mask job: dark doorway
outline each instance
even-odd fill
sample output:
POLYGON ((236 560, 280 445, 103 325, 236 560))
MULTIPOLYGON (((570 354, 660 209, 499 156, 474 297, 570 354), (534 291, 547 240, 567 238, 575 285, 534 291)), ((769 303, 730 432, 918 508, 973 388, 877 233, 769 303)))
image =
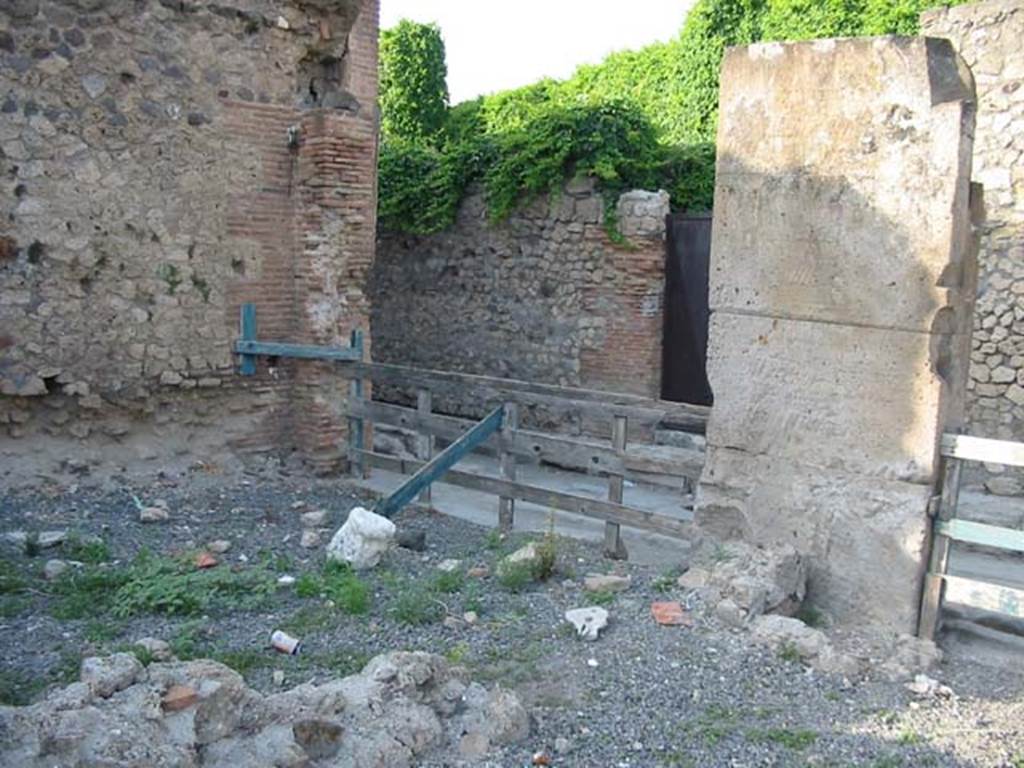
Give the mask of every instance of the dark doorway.
POLYGON ((662 376, 662 396, 665 400, 711 406, 712 394, 706 371, 706 358, 709 314, 708 297, 708 283, 711 235, 711 213, 703 214, 670 214, 667 218, 667 241, 662 376))

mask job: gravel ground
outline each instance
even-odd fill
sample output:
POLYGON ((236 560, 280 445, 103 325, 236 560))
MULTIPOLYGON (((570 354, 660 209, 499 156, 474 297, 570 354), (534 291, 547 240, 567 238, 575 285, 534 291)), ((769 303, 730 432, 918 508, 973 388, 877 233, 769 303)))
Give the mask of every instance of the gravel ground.
MULTIPOLYGON (((495 564, 527 539, 500 539, 490 530, 427 511, 407 511, 398 526, 427 532, 427 551, 395 550, 379 568, 364 576, 371 597, 365 613, 351 616, 319 595, 299 597, 294 588, 282 588, 261 600, 249 595, 208 607, 205 615, 112 617, 103 606, 91 606, 92 616, 57 620, 62 599, 40 573, 47 558, 82 554, 67 545, 28 557, 23 547, 2 543, 3 589, 0 598, 0 694, 6 702, 22 702, 74 677, 81 656, 124 648, 146 635, 169 640, 180 654, 209 655, 236 667, 256 689, 273 689, 275 671, 284 672, 284 686, 351 673, 378 652, 402 649, 429 650, 468 667, 476 679, 517 689, 535 719, 531 740, 491 756, 491 766, 530 766, 533 753, 544 750, 554 766, 1024 766, 1023 681, 1020 669, 999 669, 962 660, 947 661, 935 675, 954 690, 952 698, 915 699, 901 684, 870 679, 852 682, 819 674, 749 642, 744 632, 720 627, 694 598, 676 587, 670 573, 603 560, 596 545, 558 539, 558 572, 548 581, 513 593, 494 577, 439 580, 437 564, 448 558, 461 559, 460 573, 473 566, 495 564), (633 576, 633 587, 608 603, 612 621, 596 643, 579 641, 562 618, 565 610, 589 604, 580 584, 584 574, 614 570, 633 576), (694 627, 660 627, 650 619, 650 602, 677 598, 693 609, 694 627), (282 627, 303 639, 303 653, 292 658, 268 649, 269 634, 282 627), (470 609, 480 616, 474 625, 459 619, 470 609)), ((156 555, 189 555, 213 539, 232 542, 215 571, 299 576, 320 573, 323 550, 300 547, 301 513, 326 509, 324 543, 356 503, 373 504, 343 483, 272 476, 239 480, 197 474, 187 480, 158 482, 145 487, 74 488, 48 494, 11 491, 0 496, 0 532, 66 529, 85 541, 101 536, 111 562, 91 569, 123 569, 143 548, 156 555), (132 495, 147 503, 164 498, 171 513, 168 522, 140 524, 132 495)), ((428 763, 434 766, 456 764, 455 758, 428 763)))

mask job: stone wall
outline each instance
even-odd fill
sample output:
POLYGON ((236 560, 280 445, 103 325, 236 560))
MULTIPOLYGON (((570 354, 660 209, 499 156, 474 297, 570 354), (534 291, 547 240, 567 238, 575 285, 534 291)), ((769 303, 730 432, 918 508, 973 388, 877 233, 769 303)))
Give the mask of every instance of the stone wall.
MULTIPOLYGON (((481 193, 472 194, 462 203, 455 226, 438 235, 421 236, 381 233, 370 285, 375 356, 377 361, 659 397, 660 387, 665 220, 669 203, 666 193, 629 192, 618 203, 620 227, 629 244, 620 246, 609 239, 603 224, 603 200, 588 182, 572 183, 559 197, 540 199, 515 211, 505 222, 489 222, 481 193)), ((469 401, 438 405, 443 410, 472 413, 476 405, 469 401)))
POLYGON ((344 386, 317 366, 262 360, 256 377, 237 377, 231 349, 241 302, 256 302, 262 339, 341 344, 354 326, 368 326, 368 304, 362 288, 373 256, 375 213, 377 0, 191 2, 60 0, 17 0, 0 5, 0 163, 5 181, 0 196, 0 454, 7 469, 42 472, 49 462, 115 464, 189 454, 195 459, 296 448, 321 469, 339 463, 344 386))
POLYGON ((709 378, 716 397, 707 432, 707 460, 698 491, 696 515, 701 526, 718 535, 794 546, 810 560, 809 599, 841 622, 914 632, 940 433, 961 427, 976 271, 969 210, 974 93, 969 71, 947 41, 921 38, 872 38, 758 45, 730 50, 723 63, 710 284, 709 378))
POLYGON ((932 11, 922 15, 922 33, 951 40, 973 71, 977 89, 978 107, 974 154, 974 179, 984 185, 986 219, 983 226, 979 266, 979 284, 969 385, 969 432, 985 437, 1024 440, 1024 42, 1024 0, 992 0, 932 11))

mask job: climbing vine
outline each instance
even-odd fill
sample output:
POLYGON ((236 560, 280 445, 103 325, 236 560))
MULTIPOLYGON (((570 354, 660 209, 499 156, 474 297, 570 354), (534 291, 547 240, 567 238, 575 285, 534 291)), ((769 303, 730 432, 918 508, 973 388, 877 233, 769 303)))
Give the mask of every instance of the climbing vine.
POLYGON ((483 187, 491 216, 499 219, 529 198, 558 191, 566 180, 580 174, 596 178, 609 213, 619 192, 632 188, 663 188, 669 192, 674 210, 709 210, 713 199, 719 68, 726 47, 764 40, 800 40, 820 37, 917 33, 919 13, 932 6, 957 4, 966 0, 697 0, 676 39, 609 56, 600 64, 583 66, 564 82, 546 79, 522 88, 501 92, 446 108, 447 92, 436 75, 445 71, 443 42, 432 24, 411 34, 409 21, 382 33, 382 90, 383 136, 380 170, 380 223, 386 230, 425 233, 440 231, 452 225, 463 194, 475 184, 483 187), (418 67, 421 73, 407 77, 414 85, 393 86, 402 67, 418 67), (418 41, 400 46, 395 41, 404 37, 418 41), (416 93, 425 93, 426 102, 417 101, 416 93))

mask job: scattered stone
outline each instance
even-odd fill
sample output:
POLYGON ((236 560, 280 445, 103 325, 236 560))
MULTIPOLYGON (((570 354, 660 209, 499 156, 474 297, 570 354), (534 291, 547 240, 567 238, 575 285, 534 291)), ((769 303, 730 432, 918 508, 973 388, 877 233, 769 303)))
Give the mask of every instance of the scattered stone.
POLYGON ((291 510, 299 510, 304 508, 308 505, 304 500, 297 500, 291 503, 291 510))
POLYGON ((457 559, 445 559, 437 565, 437 569, 445 573, 452 573, 461 569, 462 561, 457 559))
POLYGON ((470 578, 482 579, 490 577, 490 570, 488 566, 484 565, 477 565, 468 569, 467 574, 470 578))
POLYGON ((478 622, 479 618, 478 614, 474 611, 468 611, 463 614, 463 620, 466 624, 470 625, 474 625, 478 622))
POLYGON ((424 653, 392 653, 374 658, 360 674, 318 685, 308 684, 263 695, 247 687, 240 674, 210 660, 151 664, 146 671, 130 653, 83 662, 83 677, 90 681, 54 691, 42 702, 23 708, 0 707, 0 722, 4 736, 3 765, 155 766, 225 766, 244 767, 329 765, 397 767, 436 762, 429 755, 452 754, 466 742, 467 752, 482 758, 492 749, 529 736, 530 716, 514 693, 468 683, 464 669, 452 667, 441 657, 424 653))
POLYGON ((1019 496, 1024 495, 1024 483, 1015 478, 1006 476, 997 476, 988 479, 985 483, 985 488, 988 493, 998 496, 1019 496))
POLYGON ((397 532, 395 541, 398 546, 412 551, 421 552, 426 550, 426 533, 421 530, 416 530, 404 529, 397 532))
POLYGON ((733 600, 727 598, 722 600, 715 606, 714 613, 715 617, 725 625, 737 628, 743 626, 747 618, 746 612, 737 605, 733 600))
POLYGON ((223 554, 230 550, 232 543, 226 540, 215 540, 207 543, 207 550, 212 553, 217 554, 223 554))
POLYGON ((296 578, 290 575, 281 575, 277 580, 277 585, 280 587, 289 587, 293 586, 296 582, 296 578))
POLYGON ((947 686, 941 684, 936 680, 924 674, 917 674, 913 681, 906 684, 907 690, 920 698, 930 698, 934 697, 951 698, 954 692, 947 686))
POLYGON ((158 638, 152 637, 145 637, 135 641, 134 645, 143 649, 155 660, 163 662, 173 660, 174 656, 170 644, 158 638))
POLYGON ((532 765, 539 766, 549 766, 551 763, 551 757, 544 751, 538 751, 533 754, 531 759, 532 765))
POLYGON ((170 516, 169 510, 163 506, 147 506, 139 509, 139 521, 143 523, 166 522, 170 516))
POLYGON ((301 525, 306 528, 319 528, 325 525, 328 513, 324 510, 316 510, 302 514, 300 518, 301 525))
POLYGON ((880 667, 882 674, 892 682, 910 680, 915 674, 927 672, 938 666, 943 656, 942 650, 932 641, 905 634, 901 634, 895 638, 893 645, 886 654, 886 659, 880 667))
POLYGON ((563 737, 557 737, 554 742, 554 748, 557 753, 565 755, 571 753, 573 747, 573 743, 570 739, 563 737))
POLYGON ((676 601, 664 601, 651 603, 651 613, 654 619, 659 625, 668 626, 692 626, 693 622, 692 618, 689 612, 685 611, 680 603, 676 601))
POLYGON ((332 560, 349 563, 357 570, 363 570, 375 567, 394 542, 396 531, 395 525, 389 520, 361 507, 356 507, 350 513, 348 518, 332 539, 327 548, 327 557, 332 560))
POLYGON ((575 628, 578 636, 591 641, 597 640, 600 630, 607 626, 609 615, 607 610, 597 606, 567 610, 565 617, 575 628))
POLYGON ((504 558, 504 562, 513 565, 525 564, 532 566, 538 564, 540 560, 540 556, 538 551, 536 542, 531 542, 504 558))
POLYGON ((632 583, 631 577, 612 574, 590 574, 585 577, 583 584, 585 591, 594 592, 605 592, 618 593, 623 592, 629 589, 632 583))
POLYGON ((45 563, 43 570, 44 578, 48 581, 53 581, 57 579, 68 570, 69 565, 66 561, 58 559, 50 559, 45 563))
POLYGON ((302 532, 300 540, 300 545, 304 548, 310 549, 320 547, 322 540, 321 534, 317 530, 307 529, 302 532))
POLYGON ((89 657, 82 661, 80 673, 80 682, 85 683, 94 695, 105 698, 132 685, 144 670, 143 666, 132 653, 117 653, 107 657, 89 657))
POLYGON ((723 546, 717 545, 701 553, 702 564, 680 577, 680 587, 684 583, 717 588, 723 596, 729 598, 751 618, 766 613, 774 613, 790 616, 800 608, 806 594, 807 562, 793 547, 788 545, 770 549, 752 546, 742 542, 731 542, 723 546))
POLYGON ((589 658, 587 661, 587 666, 593 668, 597 668, 599 665, 598 661, 594 658, 589 658))
POLYGON ((775 615, 764 615, 754 619, 751 626, 752 638, 781 652, 793 652, 803 661, 821 672, 842 674, 849 677, 860 672, 859 665, 856 660, 835 650, 825 634, 819 630, 809 627, 798 619, 775 615))
POLYGON ((710 572, 706 569, 698 567, 692 567, 677 578, 677 584, 680 588, 687 589, 700 589, 705 587, 709 584, 711 576, 710 572))
POLYGON ((285 681, 285 674, 283 670, 279 669, 274 669, 272 676, 272 680, 274 685, 279 687, 283 685, 285 681))
POLYGON ((40 533, 37 540, 38 546, 42 549, 47 549, 56 547, 64 543, 67 537, 67 530, 60 530, 58 531, 45 531, 40 533))
POLYGON ((196 568, 201 569, 206 569, 216 567, 220 561, 211 553, 206 551, 202 551, 195 556, 194 563, 196 568))
POLYGON ((190 686, 184 685, 172 685, 163 696, 161 699, 161 707, 166 712, 178 712, 193 706, 199 701, 199 695, 197 691, 190 686))
POLYGON ((461 629, 463 625, 463 622, 455 616, 446 616, 442 622, 443 626, 449 629, 461 629))

